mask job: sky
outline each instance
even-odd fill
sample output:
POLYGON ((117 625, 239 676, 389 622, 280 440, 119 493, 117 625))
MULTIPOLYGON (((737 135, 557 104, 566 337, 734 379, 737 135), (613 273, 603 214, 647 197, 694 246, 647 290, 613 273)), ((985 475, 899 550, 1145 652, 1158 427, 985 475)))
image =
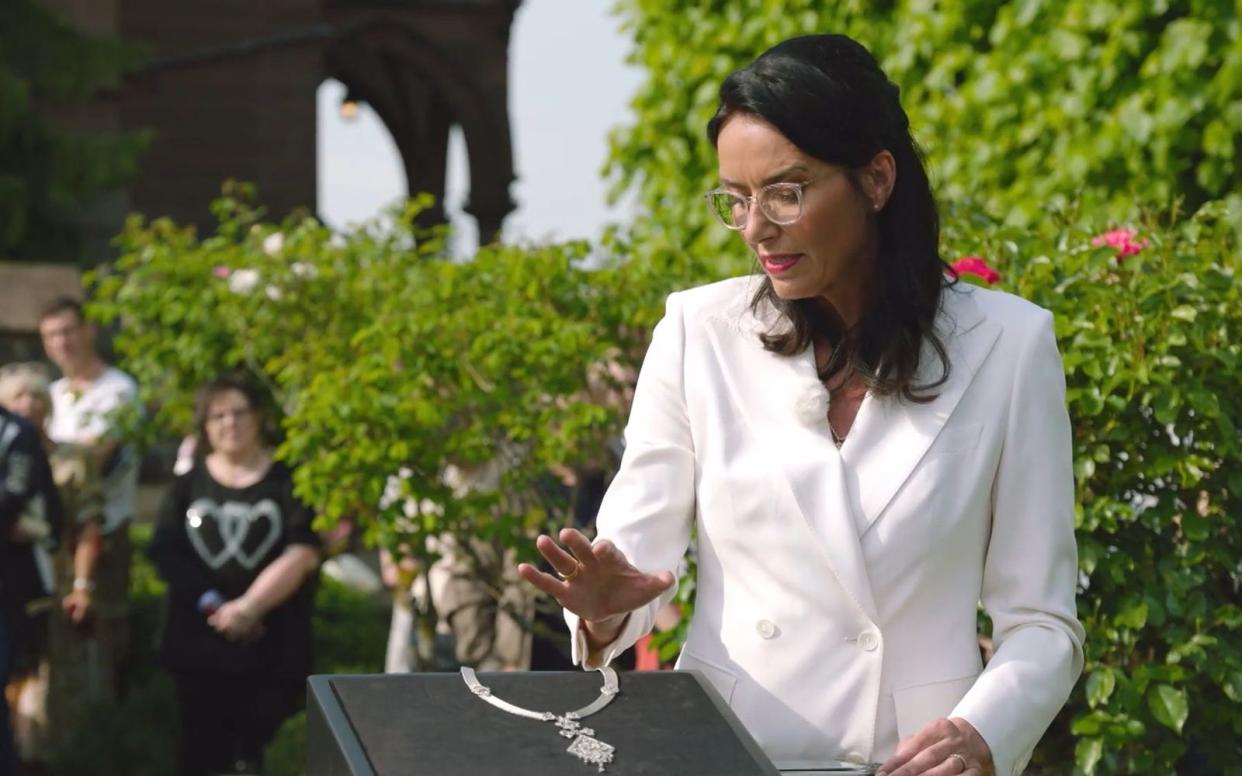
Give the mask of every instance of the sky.
MULTIPOLYGON (((510 118, 517 178, 510 190, 519 207, 504 222, 504 240, 514 242, 596 238, 607 223, 625 220, 630 204, 608 207, 601 170, 606 160, 608 130, 629 121, 628 103, 642 81, 640 71, 623 63, 631 43, 618 29, 619 21, 608 12, 613 0, 525 0, 516 12, 510 40, 510 118)), ((373 111, 364 104, 353 122, 342 119, 338 110, 345 88, 336 80, 323 83, 318 94, 318 211, 336 229, 376 216, 384 207, 406 194, 406 184, 393 139, 373 111)), ((474 219, 460 211, 469 188, 465 142, 456 127, 450 138, 446 202, 454 232, 454 254, 468 257, 478 245, 474 219)))

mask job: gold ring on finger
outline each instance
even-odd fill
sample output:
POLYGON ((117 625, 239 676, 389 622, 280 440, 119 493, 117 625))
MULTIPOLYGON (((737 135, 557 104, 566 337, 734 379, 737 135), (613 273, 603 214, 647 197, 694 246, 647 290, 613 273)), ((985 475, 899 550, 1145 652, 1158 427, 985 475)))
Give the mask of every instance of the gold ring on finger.
POLYGON ((961 772, 965 772, 969 767, 965 758, 961 753, 953 753, 949 755, 948 759, 956 760, 961 766, 961 772))
POLYGON ((572 571, 566 574, 559 571, 557 572, 561 579, 567 582, 576 578, 580 573, 582 569, 582 563, 579 561, 575 561, 575 566, 572 571))

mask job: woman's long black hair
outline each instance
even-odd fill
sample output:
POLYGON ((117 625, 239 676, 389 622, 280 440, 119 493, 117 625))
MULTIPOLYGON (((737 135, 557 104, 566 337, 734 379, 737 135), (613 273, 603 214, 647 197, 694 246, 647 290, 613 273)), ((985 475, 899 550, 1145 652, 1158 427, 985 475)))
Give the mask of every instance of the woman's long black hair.
POLYGON ((765 349, 788 356, 801 353, 817 333, 833 346, 833 356, 819 374, 823 381, 838 373, 859 375, 870 391, 878 395, 899 395, 913 402, 929 402, 950 374, 946 348, 933 328, 946 280, 946 267, 939 253, 939 216, 920 151, 910 134, 908 118, 899 101, 899 88, 888 79, 866 47, 843 35, 817 35, 789 39, 768 50, 750 65, 731 74, 720 87, 720 106, 708 125, 708 137, 715 146, 724 121, 737 113, 757 116, 772 125, 804 153, 847 170, 855 187, 861 188, 857 172, 884 149, 895 158, 897 176, 890 197, 878 215, 879 246, 872 295, 858 324, 849 332, 817 310, 811 300, 782 300, 767 277, 751 301, 753 310, 769 302, 788 318, 792 327, 760 335, 765 349), (915 385, 923 341, 928 341, 941 363, 943 370, 936 381, 915 385))

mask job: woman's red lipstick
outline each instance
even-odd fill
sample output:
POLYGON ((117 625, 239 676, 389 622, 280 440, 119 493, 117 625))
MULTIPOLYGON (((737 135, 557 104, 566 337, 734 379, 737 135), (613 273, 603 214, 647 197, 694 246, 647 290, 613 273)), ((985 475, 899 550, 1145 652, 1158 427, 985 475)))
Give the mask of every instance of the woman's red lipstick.
POLYGON ((778 275, 792 268, 801 258, 802 254, 774 254, 770 255, 760 256, 760 262, 767 273, 771 275, 778 275))

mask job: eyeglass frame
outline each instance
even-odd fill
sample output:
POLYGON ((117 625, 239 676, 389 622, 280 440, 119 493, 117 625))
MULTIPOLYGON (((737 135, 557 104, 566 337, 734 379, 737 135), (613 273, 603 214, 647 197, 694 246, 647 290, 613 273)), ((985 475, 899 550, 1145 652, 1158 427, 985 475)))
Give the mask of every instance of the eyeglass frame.
POLYGON ((754 195, 742 195, 723 187, 718 187, 704 194, 703 196, 711 211, 725 228, 735 231, 745 230, 752 209, 757 203, 760 210, 768 221, 779 226, 786 226, 797 222, 803 215, 805 206, 804 197, 804 191, 806 187, 817 181, 819 176, 802 182, 786 181, 777 181, 761 187, 754 195), (796 193, 798 204, 798 215, 787 221, 780 221, 773 219, 763 207, 760 200, 764 193, 778 188, 793 189, 796 193), (737 198, 746 204, 746 221, 739 225, 731 225, 725 221, 719 210, 712 205, 712 197, 718 194, 728 194, 737 198))
POLYGON ((241 421, 254 415, 257 411, 251 405, 244 408, 237 408, 209 414, 204 419, 204 425, 213 424, 218 424, 230 419, 237 421, 241 421))

